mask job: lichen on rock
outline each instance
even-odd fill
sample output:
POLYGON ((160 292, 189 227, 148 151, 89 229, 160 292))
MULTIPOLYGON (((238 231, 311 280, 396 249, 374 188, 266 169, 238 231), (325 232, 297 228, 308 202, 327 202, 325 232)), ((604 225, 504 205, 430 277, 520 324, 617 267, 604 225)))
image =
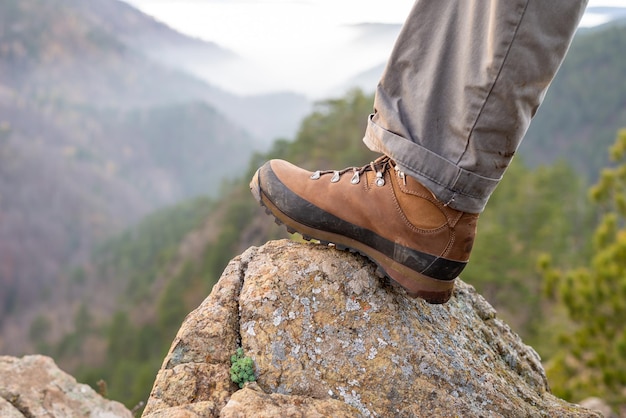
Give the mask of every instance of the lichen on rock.
POLYGON ((446 305, 430 305, 421 300, 408 298, 404 291, 376 277, 372 264, 363 257, 327 247, 283 240, 270 242, 260 248, 252 247, 231 262, 210 295, 184 322, 156 380, 144 416, 250 416, 293 416, 290 411, 306 412, 307 416, 322 416, 332 410, 334 416, 599 416, 592 412, 552 396, 538 355, 500 320, 491 306, 470 286, 459 280, 451 300, 446 305), (240 389, 228 379, 229 356, 240 344, 254 361, 258 382, 240 389), (203 413, 192 412, 198 402, 203 405, 203 413))

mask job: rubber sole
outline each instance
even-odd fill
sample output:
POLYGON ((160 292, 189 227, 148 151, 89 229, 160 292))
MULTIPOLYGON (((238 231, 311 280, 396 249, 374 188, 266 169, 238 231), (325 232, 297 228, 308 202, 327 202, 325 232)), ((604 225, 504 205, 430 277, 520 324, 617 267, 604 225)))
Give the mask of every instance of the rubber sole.
POLYGON ((379 275, 387 277, 402 287, 411 298, 420 298, 431 304, 441 304, 447 302, 450 298, 454 289, 455 280, 440 280, 426 276, 407 267, 390 258, 377 250, 358 241, 345 236, 326 231, 316 229, 298 222, 284 213, 263 193, 258 180, 259 174, 257 170, 250 183, 250 188, 254 198, 261 206, 265 208, 266 212, 274 217, 277 224, 284 225, 289 233, 298 233, 307 241, 314 239, 325 245, 331 245, 340 250, 347 250, 361 254, 377 265, 379 275))

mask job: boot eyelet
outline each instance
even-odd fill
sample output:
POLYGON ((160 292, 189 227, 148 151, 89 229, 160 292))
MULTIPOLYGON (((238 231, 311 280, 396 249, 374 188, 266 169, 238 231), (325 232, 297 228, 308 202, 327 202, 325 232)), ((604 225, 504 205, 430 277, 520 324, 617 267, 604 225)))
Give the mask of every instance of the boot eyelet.
POLYGON ((399 177, 403 182, 403 183, 406 187, 407 183, 406 180, 406 176, 404 172, 399 170, 397 172, 399 177))
POLYGON ((330 179, 331 183, 335 183, 339 181, 340 179, 340 175, 339 171, 334 171, 333 177, 330 179))
POLYGON ((383 173, 379 171, 379 172, 376 173, 376 178, 375 182, 378 187, 382 187, 385 185, 385 181, 383 177, 383 173))
POLYGON ((360 182, 359 173, 359 172, 355 170, 353 176, 350 181, 352 185, 353 184, 355 185, 358 184, 360 182))
POLYGON ((310 179, 315 180, 317 180, 321 178, 321 173, 318 169, 318 171, 315 171, 310 177, 310 179))

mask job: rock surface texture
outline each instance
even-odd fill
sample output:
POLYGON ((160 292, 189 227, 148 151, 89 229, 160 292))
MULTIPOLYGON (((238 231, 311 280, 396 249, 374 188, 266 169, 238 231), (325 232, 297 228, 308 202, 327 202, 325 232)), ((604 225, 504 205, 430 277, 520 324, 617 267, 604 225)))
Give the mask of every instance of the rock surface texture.
POLYGON ((120 403, 107 400, 99 395, 88 385, 77 383, 73 377, 61 371, 49 357, 34 355, 21 358, 5 356, 0 356, 0 418, 27 418, 38 417, 55 418, 78 417, 103 418, 131 418, 133 414, 120 403))
POLYGON ((208 298, 186 318, 159 372, 144 413, 145 417, 376 417, 591 417, 600 415, 552 396, 538 355, 496 317, 496 312, 471 286, 459 281, 452 299, 446 305, 432 305, 406 296, 403 290, 390 286, 376 277, 372 264, 360 256, 322 246, 276 240, 258 248, 250 248, 230 263, 208 298), (257 381, 240 388, 229 380, 230 357, 240 344, 255 362, 257 381))

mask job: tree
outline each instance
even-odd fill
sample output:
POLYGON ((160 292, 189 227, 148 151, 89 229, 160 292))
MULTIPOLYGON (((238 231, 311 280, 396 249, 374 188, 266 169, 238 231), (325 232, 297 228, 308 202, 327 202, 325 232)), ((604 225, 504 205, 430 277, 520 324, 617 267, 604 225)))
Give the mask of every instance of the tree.
POLYGON ((571 329, 562 336, 563 348, 548 364, 547 371, 555 392, 559 396, 575 400, 590 396, 601 396, 614 405, 626 403, 626 179, 626 130, 621 130, 614 145, 610 149, 611 158, 618 165, 604 170, 598 183, 590 189, 590 196, 598 206, 601 217, 593 238, 593 255, 587 266, 563 271, 552 267, 547 259, 542 264, 547 292, 562 303, 572 324, 571 329))
POLYGON ((498 311, 500 316, 538 350, 543 357, 549 357, 554 346, 545 336, 546 317, 553 317, 549 307, 542 304, 542 278, 536 267, 536 260, 542 253, 549 252, 557 265, 571 265, 589 251, 587 242, 593 228, 590 213, 590 205, 584 200, 585 183, 569 165, 562 163, 531 169, 517 157, 508 169, 505 177, 492 196, 478 223, 478 231, 470 262, 461 275, 462 279, 475 286, 498 311))

